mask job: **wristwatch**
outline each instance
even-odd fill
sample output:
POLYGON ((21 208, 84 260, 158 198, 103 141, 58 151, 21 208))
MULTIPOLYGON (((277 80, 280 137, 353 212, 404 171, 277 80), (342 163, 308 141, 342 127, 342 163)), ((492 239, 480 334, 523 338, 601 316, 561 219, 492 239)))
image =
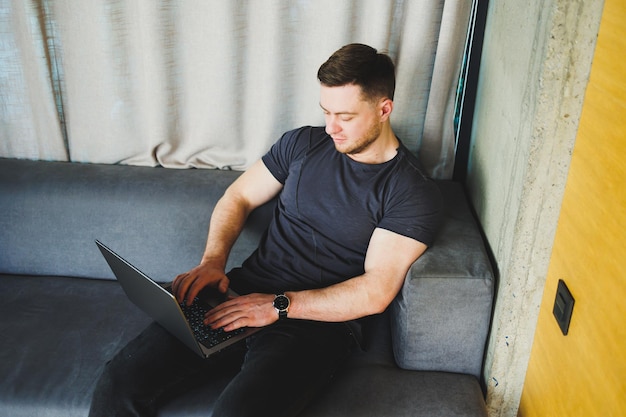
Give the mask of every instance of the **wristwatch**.
POLYGON ((273 302, 273 306, 277 312, 279 317, 279 320, 287 318, 287 315, 290 304, 290 299, 283 293, 276 295, 273 302))

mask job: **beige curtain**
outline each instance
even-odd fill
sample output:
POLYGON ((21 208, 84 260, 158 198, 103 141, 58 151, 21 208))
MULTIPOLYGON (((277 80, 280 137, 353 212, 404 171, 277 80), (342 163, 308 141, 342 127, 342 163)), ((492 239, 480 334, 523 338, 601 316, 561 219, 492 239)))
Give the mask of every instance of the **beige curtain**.
POLYGON ((7 157, 99 163, 116 163, 153 166, 245 169, 263 154, 282 132, 306 124, 323 124, 316 73, 319 65, 333 52, 346 43, 362 42, 388 52, 397 64, 397 91, 392 122, 399 137, 421 158, 436 177, 451 178, 454 159, 454 101, 472 0, 290 0, 214 0, 0 0, 0 156, 7 157))

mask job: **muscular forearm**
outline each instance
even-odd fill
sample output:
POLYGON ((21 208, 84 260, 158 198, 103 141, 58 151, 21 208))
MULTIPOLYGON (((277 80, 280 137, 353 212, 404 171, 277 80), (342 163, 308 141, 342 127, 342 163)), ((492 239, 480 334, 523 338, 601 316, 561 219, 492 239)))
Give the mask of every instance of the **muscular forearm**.
MULTIPOLYGON (((369 286, 362 281, 373 277, 360 276, 324 289, 293 292, 285 293, 292 300, 287 316, 292 319, 305 319, 317 321, 336 322, 346 321, 382 312, 394 297, 397 290, 391 287, 386 291, 381 289, 380 293, 374 292, 370 293, 364 289, 369 286)), ((250 294, 232 299, 218 306, 206 314, 205 323, 215 328, 221 327, 229 331, 245 326, 258 327, 266 326, 278 320, 278 316, 272 304, 275 295, 269 294, 250 294)))
POLYGON ((356 277, 335 285, 321 289, 286 293, 291 301, 288 317, 296 319, 302 319, 332 322, 347 321, 383 312, 393 299, 399 290, 403 276, 393 279, 378 279, 370 274, 356 277))

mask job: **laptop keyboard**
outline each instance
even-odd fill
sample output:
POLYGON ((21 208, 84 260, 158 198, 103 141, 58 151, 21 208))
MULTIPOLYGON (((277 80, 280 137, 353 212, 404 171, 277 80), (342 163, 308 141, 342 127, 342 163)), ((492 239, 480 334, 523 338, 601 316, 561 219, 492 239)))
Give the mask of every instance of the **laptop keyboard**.
POLYGON ((209 326, 205 325, 203 321, 205 314, 209 309, 207 305, 203 303, 196 297, 191 305, 188 306, 183 303, 180 304, 181 309, 187 319, 192 330, 198 341, 208 348, 210 348, 231 338, 232 337, 244 332, 243 328, 228 332, 223 330, 223 328, 213 329, 209 326))

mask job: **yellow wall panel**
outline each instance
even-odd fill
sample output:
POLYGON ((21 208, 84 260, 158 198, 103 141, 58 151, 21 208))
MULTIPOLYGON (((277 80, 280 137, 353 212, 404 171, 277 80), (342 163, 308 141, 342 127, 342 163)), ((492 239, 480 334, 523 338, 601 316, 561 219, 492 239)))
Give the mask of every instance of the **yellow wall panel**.
POLYGON ((600 416, 626 416, 626 24, 626 0, 606 0, 598 41, 558 226, 534 343, 519 411, 521 417, 600 416), (562 334, 552 313, 558 279, 566 282, 576 301, 568 336, 562 334))

